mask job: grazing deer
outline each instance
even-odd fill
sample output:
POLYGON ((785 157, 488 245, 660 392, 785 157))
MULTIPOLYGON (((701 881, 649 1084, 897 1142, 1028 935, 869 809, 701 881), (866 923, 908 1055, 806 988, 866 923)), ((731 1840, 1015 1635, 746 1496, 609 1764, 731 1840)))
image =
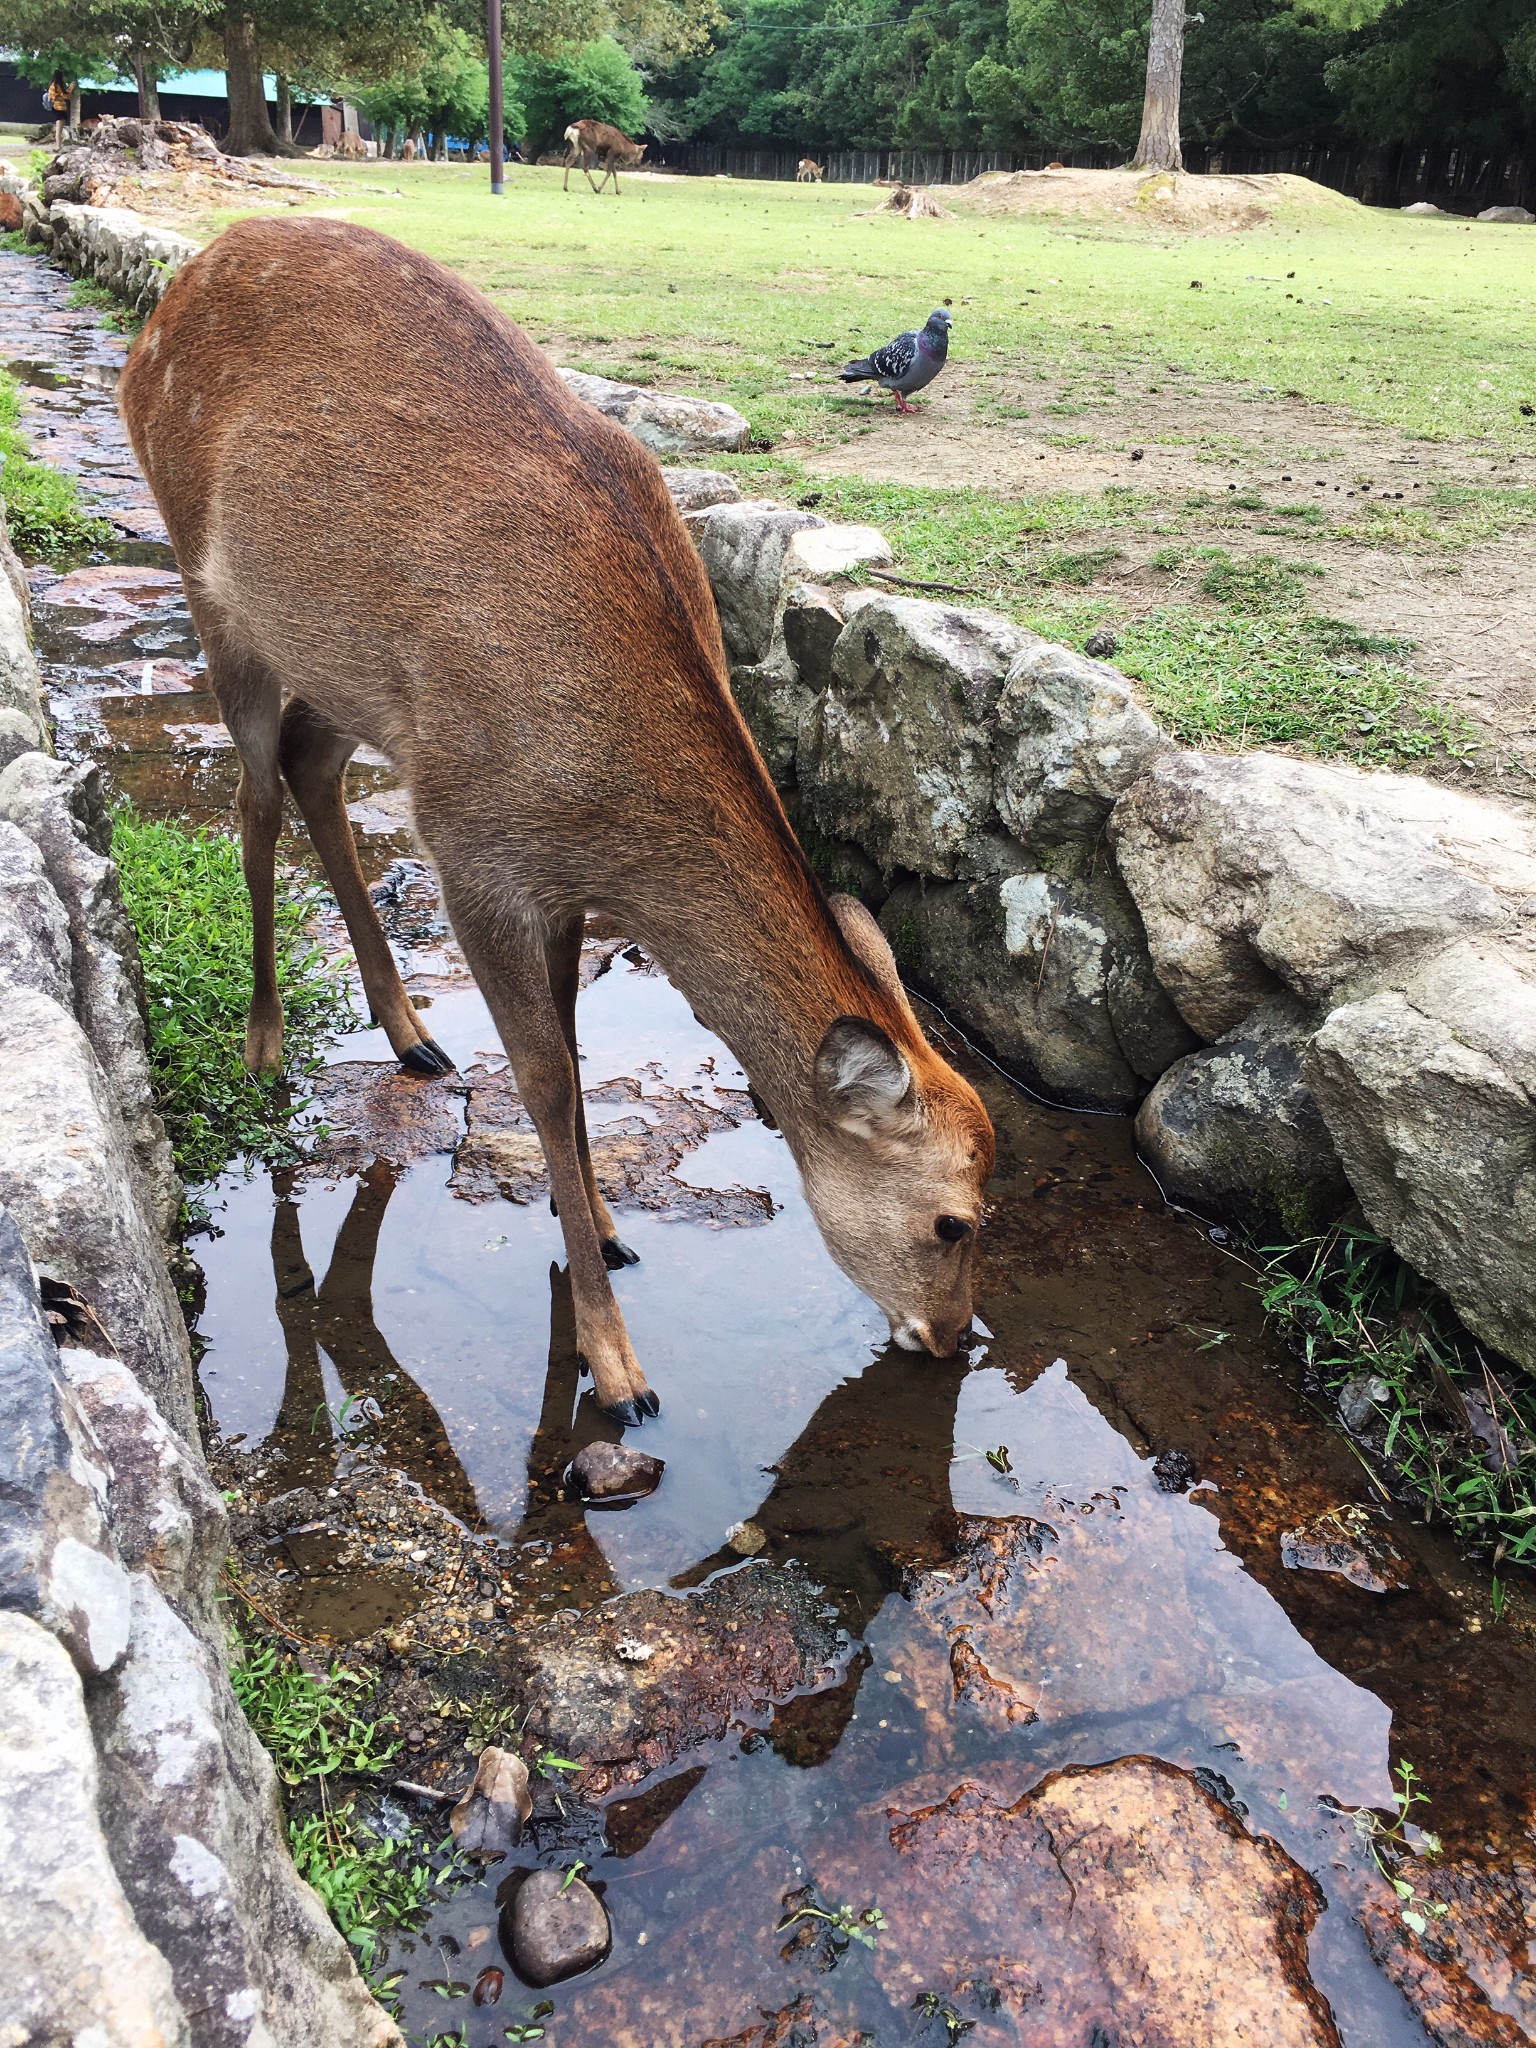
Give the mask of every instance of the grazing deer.
POLYGON ((798 164, 795 182, 822 182, 824 177, 824 168, 808 157, 803 157, 798 164))
POLYGON ((343 911, 369 1002, 405 1068, 429 1074, 450 1069, 409 1000, 365 885, 343 799, 343 769, 360 743, 383 750, 401 773, 453 927, 491 1012, 545 1154, 568 1257, 579 1346, 606 1412, 628 1424, 659 1408, 632 1350, 606 1268, 630 1262, 593 1174, 578 1074, 575 1005, 585 912, 601 911, 655 955, 706 1026, 728 1042, 790 1146, 831 1256, 883 1308, 897 1344, 949 1356, 970 1319, 972 1260, 994 1140, 981 1100, 926 1042, 878 925, 856 901, 823 896, 731 695, 712 590, 651 454, 572 394, 525 335, 454 273, 378 233, 340 222, 244 220, 176 274, 120 379, 121 411, 172 538, 220 708, 242 761, 237 801, 255 937, 246 1063, 276 1069, 283 1039, 274 950, 274 856, 287 780, 343 911), (413 478, 411 516, 400 517, 399 476, 413 478))
POLYGON ((564 137, 568 151, 563 189, 568 190, 570 170, 579 160, 590 185, 599 195, 608 179, 612 178, 616 197, 619 191, 618 166, 632 168, 640 163, 648 145, 635 143, 614 126, 589 119, 582 119, 566 127, 564 137), (595 186, 592 180, 592 166, 600 160, 603 164, 603 177, 595 186))

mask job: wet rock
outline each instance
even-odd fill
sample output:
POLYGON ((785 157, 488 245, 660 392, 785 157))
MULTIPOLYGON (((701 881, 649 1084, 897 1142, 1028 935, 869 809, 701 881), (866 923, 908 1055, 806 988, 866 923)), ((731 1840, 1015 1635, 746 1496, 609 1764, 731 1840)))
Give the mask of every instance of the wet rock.
POLYGON ((1122 1110, 1135 1106, 1147 1080, 1192 1047, 1193 1039, 1153 977, 1133 908, 1111 872, 1091 874, 1027 872, 953 886, 901 883, 882 906, 880 920, 903 972, 934 990, 959 1025, 976 1033, 1000 1060, 1056 1101, 1122 1110))
POLYGON ((588 1970, 607 1956, 612 1938, 607 1912, 601 1900, 580 1877, 569 1877, 556 1870, 535 1870, 520 1884, 511 1904, 509 1936, 504 1942, 515 1968, 524 1981, 537 1988, 546 1987, 588 1970))
MULTIPOLYGON (((769 1220, 775 1211, 767 1192, 738 1188, 695 1188, 679 1177, 676 1168, 713 1132, 736 1128, 752 1112, 749 1100, 737 1091, 717 1090, 718 1104, 710 1104, 662 1082, 623 1077, 585 1092, 588 1103, 632 1103, 634 1114, 605 1120, 592 1132, 591 1151, 597 1177, 611 1206, 748 1226, 769 1220)), ((522 1205, 546 1201, 550 1186, 542 1148, 510 1075, 469 1070, 468 1134, 458 1150, 450 1186, 467 1200, 505 1199, 522 1205)))
POLYGON ((85 1676, 101 1676, 126 1653, 129 1631, 129 1581, 104 1513, 109 1469, 100 1442, 58 1378, 58 1353, 42 1313, 25 1246, 11 1217, 0 1207, 0 1605, 28 1615, 57 1636, 85 1676))
POLYGON ((63 1006, 72 1002, 72 954, 67 916, 48 878, 40 852, 30 838, 10 821, 0 821, 0 966, 0 982, 39 990, 63 1006))
POLYGON ((450 1828, 463 1854, 493 1860, 503 1856, 520 1841, 523 1827, 533 1810, 527 1765, 515 1753, 492 1745, 481 1751, 474 1782, 450 1814, 450 1828))
POLYGON ((571 369, 559 369, 559 374, 573 394, 615 421, 660 457, 683 457, 738 452, 746 446, 751 430, 746 418, 730 406, 690 396, 662 393, 571 369))
POLYGON ((639 1497, 653 1492, 659 1483, 665 1468, 662 1460, 628 1445, 594 1442, 585 1446, 571 1463, 570 1476, 581 1496, 590 1500, 639 1497))
POLYGON ((1470 1329, 1530 1369, 1536 1364, 1536 1112, 1536 959, 1527 953, 1469 944, 1449 949, 1401 986, 1334 1010, 1315 1037, 1304 1070, 1365 1215, 1411 1265, 1443 1288, 1470 1329))
POLYGON ((1193 1459, 1182 1450, 1168 1449, 1158 1455, 1153 1467, 1156 1484, 1161 1491, 1173 1494, 1183 1494, 1193 1486, 1198 1476, 1198 1469, 1193 1459))
POLYGON ((1526 2048, 1536 2036, 1536 1982, 1529 1966, 1531 1916, 1536 1904, 1536 1874, 1527 1837, 1496 1865, 1453 1857, 1431 1863, 1411 1858, 1403 1874, 1414 1885, 1420 1917, 1427 1922, 1421 1933, 1404 1920, 1402 1902, 1373 1869, 1352 1872, 1344 1879, 1371 1954, 1438 2048, 1526 2048), (1432 1920, 1422 1909, 1431 1904, 1447 1909, 1432 1920))
POLYGON ((649 1775, 722 1733, 732 1720, 760 1703, 835 1682, 843 1639, 817 1593, 796 1573, 758 1564, 719 1576, 697 1592, 680 1597, 649 1591, 626 1595, 580 1617, 560 1616, 520 1646, 526 1663, 514 1689, 531 1740, 585 1766, 575 1791, 590 1800, 649 1775), (636 1645, 651 1654, 637 1658, 636 1645))
POLYGON ((1010 668, 997 707, 998 730, 1012 741, 998 743, 995 790, 998 814, 1006 828, 1028 847, 1043 847, 1098 836, 1116 800, 1164 753, 1171 751, 1175 743, 1139 704, 1120 672, 1055 644, 1039 643, 1025 650, 1010 668))
POLYGON ((801 727, 798 757, 798 783, 818 830, 861 845, 887 872, 896 867, 947 881, 959 875, 967 842, 993 824, 993 723, 1005 676, 1014 660, 1037 639, 997 615, 880 594, 860 604, 835 645, 832 681, 801 727))
POLYGON ((758 1555, 767 1547, 767 1535, 757 1523, 750 1521, 740 1521, 727 1528, 725 1540, 730 1549, 740 1556, 751 1557, 758 1555))
POLYGON ((1385 1381, 1374 1375, 1358 1375, 1347 1380, 1339 1390, 1337 1402, 1340 1419, 1353 1434, 1364 1437, 1379 1433, 1384 1422, 1391 1392, 1385 1381))
POLYGON ((26 1080, 0 1093, 0 1199, 9 1208, 37 1265, 51 1277, 71 1283, 91 1305, 121 1355, 172 1426, 188 1437, 195 1435, 191 1365, 185 1324, 164 1263, 163 1246, 148 1220, 150 1205, 136 1160, 125 1141, 114 1095, 84 1033, 66 1009, 36 990, 0 987, 0 1021, 13 1074, 26 1080))
POLYGON ((71 766, 39 753, 28 753, 0 773, 0 816, 18 827, 38 846, 48 878, 64 909, 69 924, 74 1007, 107 1076, 162 1231, 169 1231, 179 1208, 181 1192, 164 1126, 154 1107, 142 1006, 142 980, 136 935, 123 907, 117 871, 110 857, 111 829, 97 769, 91 766, 71 766))
POLYGON ((323 1137, 311 1143, 305 1158, 304 1177, 346 1178, 361 1173, 373 1159, 383 1159, 402 1167, 430 1155, 454 1152, 463 1133, 465 1085, 455 1076, 418 1076, 379 1062, 343 1062, 321 1068, 308 1084, 317 1117, 327 1126, 323 1137))
POLYGON ((716 504, 739 502, 742 494, 736 479, 729 474, 715 470, 679 467, 662 467, 662 479, 680 513, 686 513, 705 509, 716 504))
POLYGON ((1302 1238, 1336 1218, 1348 1204, 1351 1190, 1323 1117, 1303 1077, 1302 1062, 1315 1030, 1312 1018, 1294 999, 1282 998, 1259 1004, 1244 1022, 1209 1048, 1187 1055, 1162 1075, 1136 1116, 1137 1145, 1167 1195, 1207 1215, 1231 1218, 1251 1228, 1278 1221, 1293 1239, 1302 1238))
POLYGON ((1367 1511, 1359 1508, 1334 1509, 1305 1526, 1281 1533, 1281 1560, 1286 1569, 1318 1571, 1338 1575, 1366 1591, 1378 1594, 1403 1590, 1409 1582, 1404 1563, 1383 1533, 1373 1526, 1367 1511))
POLYGON ((901 1940, 881 1942, 875 1966, 892 1993, 898 1988, 900 1951, 933 1959, 947 1995, 964 2009, 978 1992, 1000 2021, 1024 2029, 1046 2007, 1055 2038, 1084 2041, 1111 2014, 1149 2048, 1232 2048, 1260 2040, 1280 2048, 1337 2048, 1338 2037, 1327 2002, 1310 1981, 1306 1939, 1324 1901, 1315 1881, 1272 1841, 1250 1837, 1228 1809, 1190 1775, 1157 1759, 1133 1757, 1095 1767, 1055 1771, 1010 1806, 967 1783, 933 1806, 895 1818, 890 1837, 902 1865, 881 1901, 901 1940))
POLYGON ((1210 1041, 1235 1028, 1259 1002, 1285 989, 1318 1010, 1370 995, 1452 940, 1513 926, 1518 902, 1536 891, 1536 835, 1522 817, 1418 779, 1263 754, 1219 756, 1183 752, 1163 755, 1117 804, 1109 825, 1119 869, 1141 914, 1158 977, 1194 1030, 1210 1041))
POLYGON ((98 1765, 78 1673, 61 1645, 46 1629, 19 1613, 0 1611, 0 1951, 3 1955, 5 2035, 18 2043, 100 2042, 136 2048, 188 2048, 193 2035, 165 1959, 139 1927, 114 1865, 98 1812, 98 1765))
POLYGON ((726 2039, 717 2037, 702 2043, 700 2048, 874 2048, 874 2037, 861 2033, 850 2034, 820 2012, 814 1995, 806 1994, 776 2011, 763 2013, 757 2022, 726 2039))

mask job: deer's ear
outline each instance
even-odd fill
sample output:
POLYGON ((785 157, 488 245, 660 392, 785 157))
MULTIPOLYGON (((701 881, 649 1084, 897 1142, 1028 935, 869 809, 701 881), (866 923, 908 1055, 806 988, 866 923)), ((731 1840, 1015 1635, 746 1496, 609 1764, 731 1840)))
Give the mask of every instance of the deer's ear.
POLYGON ((910 1014, 910 1008, 891 949, 877 921, 857 898, 846 894, 837 894, 830 897, 829 904, 843 937, 850 949, 883 989, 910 1014))
POLYGON ((910 1068, 903 1054, 886 1033, 864 1019, 848 1016, 836 1019, 828 1028, 815 1057, 816 1084, 823 1105, 839 1129, 858 1137, 893 1136, 912 1129, 921 1114, 910 1068))

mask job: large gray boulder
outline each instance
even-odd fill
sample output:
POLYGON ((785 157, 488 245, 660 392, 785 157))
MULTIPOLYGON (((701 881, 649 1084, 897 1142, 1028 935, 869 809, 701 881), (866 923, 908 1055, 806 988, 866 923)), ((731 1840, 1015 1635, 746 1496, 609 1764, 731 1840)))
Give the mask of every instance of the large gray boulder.
MULTIPOLYGON (((736 452, 746 448, 752 429, 744 416, 728 405, 693 397, 660 392, 564 367, 558 373, 573 393, 619 424, 654 453, 663 457, 691 457, 736 452)), ((65 210, 54 208, 54 219, 65 210)))
POLYGON ((1531 952, 1466 942, 1429 961, 1405 983, 1335 1009, 1317 1032, 1305 1072, 1366 1216, 1409 1263, 1446 1290, 1467 1327, 1532 1370, 1536 1368, 1536 962, 1531 952))
POLYGON ((74 1008, 106 1073, 162 1233, 172 1228, 182 1193, 164 1126, 154 1106, 142 1002, 142 979, 136 934, 123 906, 118 874, 110 853, 111 829, 97 770, 91 765, 71 765, 31 751, 0 772, 0 817, 25 833, 38 848, 49 881, 66 914, 69 929, 74 1008))
POLYGON ((733 666, 766 662, 782 651, 781 618, 790 590, 798 584, 845 576, 857 567, 890 562, 890 546, 875 528, 828 522, 812 513, 765 499, 715 504, 685 519, 699 551, 715 596, 727 653, 733 666))
POLYGON ((1070 1104, 1123 1111, 1135 1107, 1147 1082, 1195 1043, 1152 976, 1134 911, 1112 874, 1102 867, 1096 874, 1027 872, 947 885, 909 882, 897 886, 881 909, 880 920, 904 974, 936 992, 958 1024, 979 1036, 1000 1061, 1050 1098, 1070 1104))
POLYGON ((0 1987, 0 2039, 40 2048, 191 2048, 191 2032, 166 1961, 136 1923, 105 1837, 98 1808, 99 1766, 78 1673, 61 1643, 44 1627, 20 1613, 0 1611, 0 1987))
POLYGON ((101 1677, 122 1659, 129 1642, 129 1581, 103 1510, 108 1474, 99 1442, 57 1375, 57 1350, 41 1308, 30 1261, 13 1219, 0 1207, 0 1607, 29 1615, 57 1636, 85 1677, 101 1677))
POLYGON ((1114 668, 1051 642, 1036 642, 1019 655, 1007 674, 997 707, 998 741, 995 772, 996 807, 1002 825, 1026 846, 1045 847, 1098 836, 1115 802, 1162 754, 1173 750, 1174 743, 1137 701, 1126 679, 1114 668))
POLYGON ((1521 903, 1536 898, 1536 838, 1523 818, 1422 781, 1264 754, 1228 757, 1182 752, 1162 756, 1118 802, 1109 823, 1117 864, 1143 918, 1158 978, 1193 1028, 1209 1041, 1236 1027, 1262 1000, 1286 990, 1319 1011, 1373 992, 1452 939, 1507 930, 1519 920, 1521 903))
POLYGON ((832 838, 856 842, 888 873, 897 867, 944 881, 961 876, 969 843, 994 826, 993 751, 998 700, 1011 665, 1037 638, 997 615, 882 594, 864 601, 838 637, 832 659, 832 680, 808 713, 800 733, 796 772, 805 803, 818 828, 832 838))
POLYGON ((1138 1147, 1167 1195, 1205 1215, 1229 1217, 1258 1230, 1277 1224, 1294 1240, 1333 1220, 1348 1204, 1350 1189, 1324 1119, 1303 1077, 1303 1061, 1314 1030, 1314 1019, 1290 998, 1261 1003, 1243 1023, 1209 1047, 1182 1058, 1160 1077, 1135 1121, 1138 1147))
POLYGON ((35 843, 9 820, 0 820, 0 983, 39 990, 62 1004, 73 1004, 72 951, 68 920, 35 843))
POLYGON ((185 1324, 169 1277, 139 1164, 125 1137, 118 1101, 84 1032, 69 1012, 49 996, 33 989, 0 986, 0 1024, 12 1081, 0 1094, 0 1199, 15 1218, 35 1263, 52 1278, 74 1285, 95 1310, 118 1352, 155 1399, 166 1419, 185 1435, 194 1435, 193 1377, 185 1324))
POLYGON ((24 571, 10 543, 0 505, 0 766, 27 747, 47 748, 47 728, 39 673, 31 642, 29 597, 24 571))

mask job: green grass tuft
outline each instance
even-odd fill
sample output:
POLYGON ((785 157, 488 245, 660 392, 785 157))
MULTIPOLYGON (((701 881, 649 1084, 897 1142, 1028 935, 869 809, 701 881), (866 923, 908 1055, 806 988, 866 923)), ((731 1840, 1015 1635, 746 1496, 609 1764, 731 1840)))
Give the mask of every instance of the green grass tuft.
MULTIPOLYGON (((125 806, 115 816, 113 846, 128 912, 138 930, 150 1027, 150 1051, 158 1098, 184 1179, 194 1183, 210 1179, 238 1152, 277 1164, 297 1156, 291 1123, 301 1106, 281 1079, 252 1078, 242 1065, 245 1021, 251 990, 251 921, 238 847, 231 839, 172 820, 148 820, 125 806)), ((314 892, 289 889, 279 891, 277 910, 279 983, 285 1015, 285 1046, 291 1072, 309 1070, 324 1039, 352 1019, 346 987, 327 971, 304 929, 314 892)))
POLYGON ((76 480, 31 459, 25 435, 20 428, 21 404, 13 378, 0 371, 0 487, 11 542, 21 554, 50 561, 64 560, 116 539, 110 523, 81 506, 76 480))
POLYGON ((1496 1571, 1507 1562, 1536 1563, 1536 1381, 1489 1355, 1460 1324, 1445 1297, 1406 1266, 1385 1241, 1359 1224, 1346 1222, 1299 1243, 1264 1247, 1259 1288, 1264 1306, 1302 1355, 1312 1376, 1332 1395, 1355 1378, 1376 1381, 1379 1424, 1371 1447, 1399 1483, 1462 1540, 1488 1547, 1496 1571))

